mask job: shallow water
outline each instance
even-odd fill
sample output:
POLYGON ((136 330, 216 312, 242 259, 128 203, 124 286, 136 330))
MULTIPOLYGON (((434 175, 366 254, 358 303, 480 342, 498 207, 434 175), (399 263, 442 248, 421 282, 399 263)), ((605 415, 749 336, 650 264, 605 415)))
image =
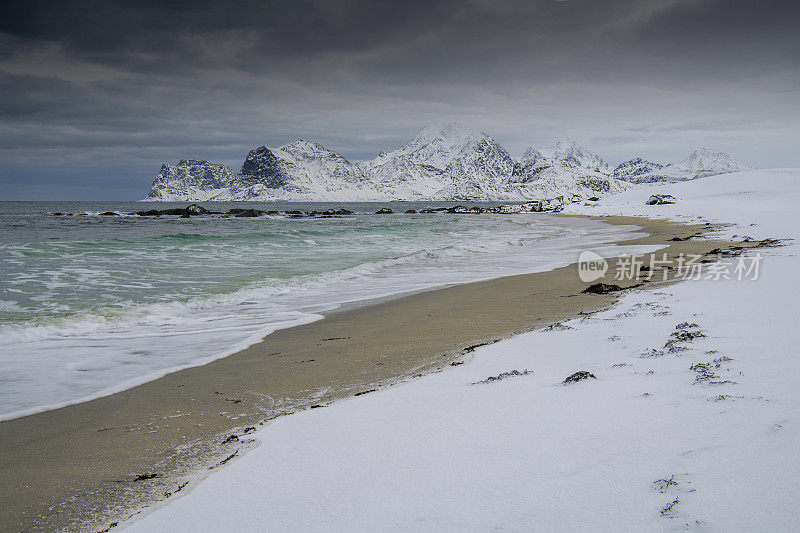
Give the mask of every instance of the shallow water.
MULTIPOLYGON (((344 304, 460 283, 549 269, 573 262, 582 248, 609 253, 612 247, 598 245, 630 237, 633 229, 583 220, 534 215, 371 214, 383 206, 398 211, 448 204, 427 203, 355 204, 235 204, 239 207, 312 210, 345 207, 357 215, 320 219, 194 217, 186 220, 176 217, 98 216, 101 211, 129 212, 174 204, 108 203, 0 202, 0 337, 0 419, 71 403, 125 388, 182 367, 198 364, 235 352, 277 329, 315 320, 344 304), (51 216, 53 212, 73 213, 73 216, 51 216)), ((203 204, 210 209, 225 211, 234 204, 203 204)))

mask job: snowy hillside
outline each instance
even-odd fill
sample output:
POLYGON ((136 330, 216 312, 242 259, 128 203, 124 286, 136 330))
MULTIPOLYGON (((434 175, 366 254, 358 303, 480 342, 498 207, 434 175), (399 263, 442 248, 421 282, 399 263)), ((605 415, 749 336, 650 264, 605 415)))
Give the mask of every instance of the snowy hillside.
POLYGON ((736 172, 747 170, 752 170, 752 168, 740 162, 730 155, 705 148, 701 148, 682 161, 662 167, 651 163, 644 162, 654 167, 647 172, 631 173, 617 177, 635 183, 644 183, 664 181, 682 181, 714 175, 736 172))
POLYGON ((647 161, 637 157, 619 164, 611 173, 611 176, 618 179, 634 182, 641 176, 652 174, 663 168, 663 165, 647 161))
POLYGON ((157 200, 168 201, 174 199, 190 199, 198 201, 205 201, 227 191, 236 172, 223 165, 210 163, 205 161, 183 159, 175 165, 164 164, 155 178, 150 192, 145 200, 157 200))
POLYGON ((630 183, 683 180, 747 168, 730 156, 704 149, 696 152, 683 162, 665 166, 633 158, 614 169, 598 155, 570 140, 560 141, 547 150, 527 149, 521 159, 513 158, 507 150, 487 134, 472 131, 457 123, 428 126, 403 146, 366 161, 352 162, 334 151, 315 143, 301 140, 276 148, 261 147, 251 150, 238 171, 204 161, 182 160, 176 165, 163 165, 145 201, 249 200, 344 201, 434 200, 492 200, 515 201, 552 198, 560 195, 600 196, 617 193, 631 187, 630 183))
POLYGON ((606 174, 610 173, 611 169, 610 165, 603 160, 599 155, 581 146, 571 139, 558 140, 552 148, 545 150, 540 150, 541 154, 548 155, 553 159, 564 161, 570 161, 583 168, 606 174))

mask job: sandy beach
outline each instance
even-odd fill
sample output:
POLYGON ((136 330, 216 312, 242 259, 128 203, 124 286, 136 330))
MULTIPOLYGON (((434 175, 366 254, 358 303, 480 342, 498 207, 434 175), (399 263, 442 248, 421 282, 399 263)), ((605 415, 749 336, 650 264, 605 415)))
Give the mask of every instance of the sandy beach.
POLYGON ((797 170, 778 169, 722 175, 669 186, 658 184, 609 198, 599 206, 573 205, 571 213, 663 217, 689 223, 719 223, 717 236, 737 242, 707 260, 699 274, 683 282, 642 286, 619 292, 614 305, 476 348, 462 365, 366 395, 278 419, 249 436, 258 446, 184 493, 119 525, 132 532, 217 530, 258 531, 533 531, 792 531, 797 523, 798 476, 797 445, 800 441, 796 312, 798 213, 797 170), (666 191, 676 196, 677 204, 647 206, 648 195, 666 191))
POLYGON ((699 0, 324 2, 195 2, 27 0, 0 4, 0 517, 0 532, 205 533, 765 532, 800 531, 800 282, 800 31, 800 3, 699 0))
MULTIPOLYGON (((204 366, 183 370, 115 395, 60 409, 0 423, 0 461, 3 490, 0 526, 5 530, 82 530, 106 527, 188 488, 186 482, 199 480, 197 473, 217 468, 248 449, 247 434, 273 418, 444 369, 469 358, 475 344, 487 343, 608 306, 616 296, 580 293, 588 285, 580 281, 574 265, 546 272, 502 278, 416 294, 398 299, 333 313, 321 321, 276 332, 246 350, 204 366)), ((640 226, 647 236, 619 244, 646 245, 669 245, 665 250, 672 259, 682 253, 705 254, 726 244, 702 238, 683 241, 670 241, 714 229, 710 224, 694 225, 626 217, 608 217, 605 222, 640 226)))

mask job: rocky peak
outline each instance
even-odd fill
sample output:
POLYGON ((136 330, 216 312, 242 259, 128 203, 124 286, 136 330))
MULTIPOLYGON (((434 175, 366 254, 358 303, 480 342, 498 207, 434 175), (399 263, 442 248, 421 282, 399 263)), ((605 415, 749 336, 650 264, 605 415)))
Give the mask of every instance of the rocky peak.
POLYGON ((700 177, 715 174, 740 171, 752 168, 740 162, 730 155, 722 152, 712 150, 708 148, 701 148, 696 150, 688 157, 675 165, 682 167, 696 177, 700 177))
POLYGON ((471 151, 479 140, 490 138, 485 134, 469 130, 459 123, 455 122, 447 125, 433 125, 426 127, 397 152, 410 157, 415 163, 426 164, 442 169, 446 168, 448 164, 460 154, 466 151, 471 151))
POLYGON ((532 147, 528 147, 523 154, 521 160, 526 163, 529 162, 533 162, 541 160, 545 158, 544 154, 538 150, 532 147))
POLYGON ((549 151, 553 158, 569 162, 586 169, 598 172, 606 173, 610 173, 610 166, 597 154, 585 148, 572 139, 563 139, 558 141, 549 151))
POLYGON ((639 157, 635 157, 618 165, 612 172, 611 176, 618 179, 626 180, 630 180, 630 178, 647 174, 660 170, 663 166, 663 165, 644 160, 639 157))
POLYGON ((308 141, 301 139, 300 139, 276 149, 297 159, 319 159, 336 160, 343 163, 348 163, 347 159, 336 152, 318 143, 308 141))
POLYGON ((261 146, 249 152, 241 168, 241 174, 245 181, 252 182, 259 182, 270 188, 277 188, 283 186, 286 182, 286 177, 283 173, 281 168, 280 161, 270 149, 265 146, 261 146))

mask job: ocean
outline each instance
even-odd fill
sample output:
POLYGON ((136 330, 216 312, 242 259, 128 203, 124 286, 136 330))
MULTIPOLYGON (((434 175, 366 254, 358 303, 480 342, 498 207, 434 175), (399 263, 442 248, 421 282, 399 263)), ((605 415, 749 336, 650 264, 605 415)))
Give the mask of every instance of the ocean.
MULTIPOLYGON (((574 262, 581 250, 590 249, 608 256, 621 248, 610 243, 636 235, 634 227, 538 214, 496 215, 418 214, 375 215, 382 206, 398 211, 454 205, 450 203, 202 203, 208 209, 223 211, 236 207, 271 210, 347 208, 357 214, 338 218, 232 218, 216 216, 150 218, 124 215, 134 211, 187 205, 104 202, 0 202, 0 421, 106 395, 158 377, 166 373, 228 355, 256 342, 273 331, 317 320, 340 307, 445 286, 555 268, 574 262), (124 216, 99 216, 109 210, 124 216), (53 212, 74 213, 70 216, 52 216, 53 212)), ((486 206, 497 203, 462 204, 486 206)))

